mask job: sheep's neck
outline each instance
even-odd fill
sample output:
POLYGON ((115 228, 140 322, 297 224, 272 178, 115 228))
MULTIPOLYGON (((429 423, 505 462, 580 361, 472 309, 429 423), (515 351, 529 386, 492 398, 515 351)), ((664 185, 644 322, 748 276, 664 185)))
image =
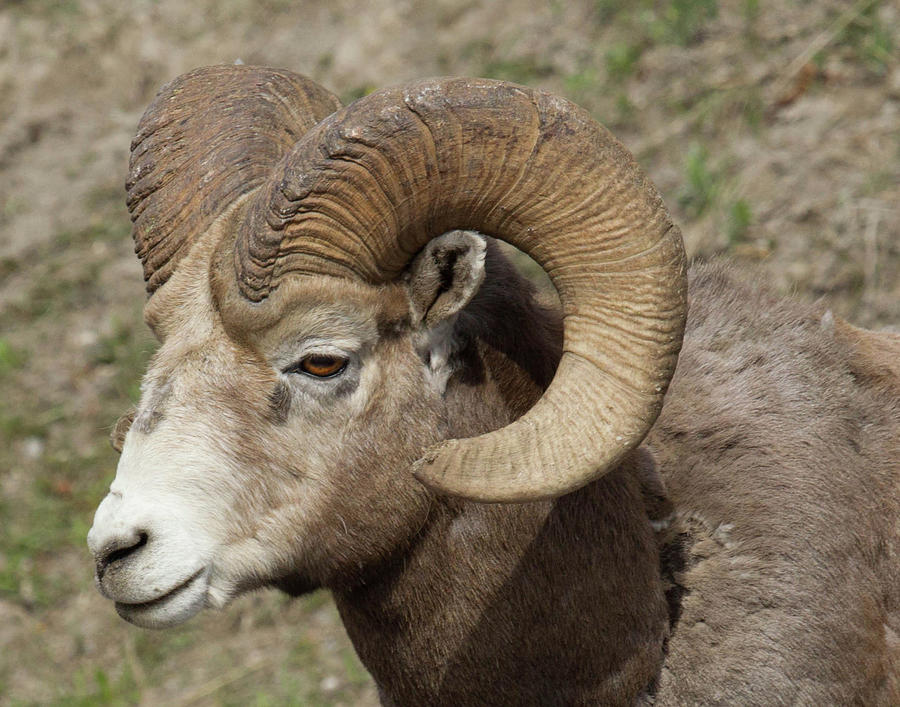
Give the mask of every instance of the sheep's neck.
POLYGON ((656 548, 631 471, 622 468, 580 491, 551 503, 513 505, 437 504, 415 546, 398 562, 363 586, 335 596, 344 621, 358 652, 390 704, 628 704, 652 684, 660 668, 668 617, 660 586, 656 548))
MULTIPOLYGON (((343 620, 362 660, 374 676, 387 704, 628 704, 656 681, 669 621, 660 581, 658 552, 642 496, 637 453, 608 475, 579 491, 552 502, 504 505, 435 501, 424 526, 402 557, 369 576, 366 584, 335 595, 343 620)), ((454 381, 448 404, 451 436, 469 436, 506 423, 524 412, 542 392, 530 375, 497 351, 479 343, 480 372, 471 368, 454 381)))

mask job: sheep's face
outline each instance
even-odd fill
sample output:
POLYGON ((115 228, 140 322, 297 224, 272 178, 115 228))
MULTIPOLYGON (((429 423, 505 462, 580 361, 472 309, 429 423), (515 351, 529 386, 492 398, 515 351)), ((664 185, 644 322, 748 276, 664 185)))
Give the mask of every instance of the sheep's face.
POLYGON ((88 543, 97 561, 97 584, 125 619, 142 626, 163 627, 182 622, 206 606, 220 606, 247 589, 274 584, 298 593, 319 586, 342 586, 359 580, 374 563, 400 550, 425 520, 430 496, 408 471, 424 447, 442 437, 441 395, 446 375, 442 370, 440 329, 411 326, 409 284, 377 288, 329 277, 300 277, 267 304, 268 316, 252 331, 226 331, 208 275, 214 242, 200 241, 172 279, 151 299, 145 317, 162 342, 143 381, 141 401, 123 447, 116 477, 97 512, 88 543))

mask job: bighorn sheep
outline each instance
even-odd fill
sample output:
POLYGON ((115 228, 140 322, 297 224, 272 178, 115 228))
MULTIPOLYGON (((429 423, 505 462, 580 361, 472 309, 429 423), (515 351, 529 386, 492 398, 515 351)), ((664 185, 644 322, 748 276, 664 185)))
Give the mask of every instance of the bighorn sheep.
POLYGON ((773 298, 718 264, 686 269, 681 239, 658 194, 624 148, 580 108, 546 93, 491 80, 429 80, 372 94, 346 107, 314 83, 285 71, 235 66, 197 69, 165 87, 145 113, 133 144, 128 200, 149 294, 144 317, 162 343, 147 372, 136 416, 118 425, 119 471, 88 535, 99 588, 126 620, 146 627, 169 627, 256 587, 274 586, 296 595, 321 586, 331 589, 351 638, 387 704, 900 704, 900 577, 897 542, 900 468, 900 338, 859 330, 822 311, 773 298), (508 240, 543 265, 561 296, 562 314, 544 308, 491 241, 465 229, 508 240))

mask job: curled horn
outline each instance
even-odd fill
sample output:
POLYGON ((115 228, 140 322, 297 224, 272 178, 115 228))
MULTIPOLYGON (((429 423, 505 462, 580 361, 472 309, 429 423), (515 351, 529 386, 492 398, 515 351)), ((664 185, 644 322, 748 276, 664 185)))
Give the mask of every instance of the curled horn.
POLYGON ((194 241, 228 206, 263 182, 278 161, 308 129, 341 106, 338 99, 312 81, 286 71, 238 65, 204 67, 183 75, 164 86, 143 115, 131 147, 130 172, 126 184, 128 209, 132 219, 135 249, 142 263, 148 295, 164 284, 194 241))
POLYGON ((686 309, 685 256, 679 230, 672 222, 658 193, 622 145, 582 109, 556 96, 507 83, 476 79, 438 79, 376 92, 333 114, 310 131, 281 162, 241 215, 232 257, 234 268, 222 313, 236 325, 252 326, 281 283, 296 273, 331 274, 379 283, 394 278, 429 239, 454 228, 473 229, 511 243, 542 264, 559 292, 564 310, 564 353, 553 381, 535 407, 510 425, 475 438, 449 440, 429 449, 415 467, 416 477, 437 490, 480 501, 516 501, 558 496, 601 476, 641 441, 657 416, 680 349, 686 309))

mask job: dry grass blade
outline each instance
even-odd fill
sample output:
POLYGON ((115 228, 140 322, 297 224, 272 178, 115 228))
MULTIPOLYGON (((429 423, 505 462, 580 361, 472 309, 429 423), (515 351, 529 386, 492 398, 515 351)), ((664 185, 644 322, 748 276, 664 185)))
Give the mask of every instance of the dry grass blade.
POLYGON ((273 667, 274 661, 267 657, 261 657, 246 665, 237 666, 189 691, 185 692, 176 700, 171 703, 175 707, 187 707, 200 704, 223 689, 256 673, 273 667))
POLYGON ((803 70, 812 59, 832 42, 855 20, 878 0, 860 0, 835 19, 832 24, 813 39, 806 47, 787 67, 774 84, 772 90, 773 103, 777 105, 786 102, 791 102, 785 98, 792 92, 788 90, 798 75, 802 77, 803 70))

